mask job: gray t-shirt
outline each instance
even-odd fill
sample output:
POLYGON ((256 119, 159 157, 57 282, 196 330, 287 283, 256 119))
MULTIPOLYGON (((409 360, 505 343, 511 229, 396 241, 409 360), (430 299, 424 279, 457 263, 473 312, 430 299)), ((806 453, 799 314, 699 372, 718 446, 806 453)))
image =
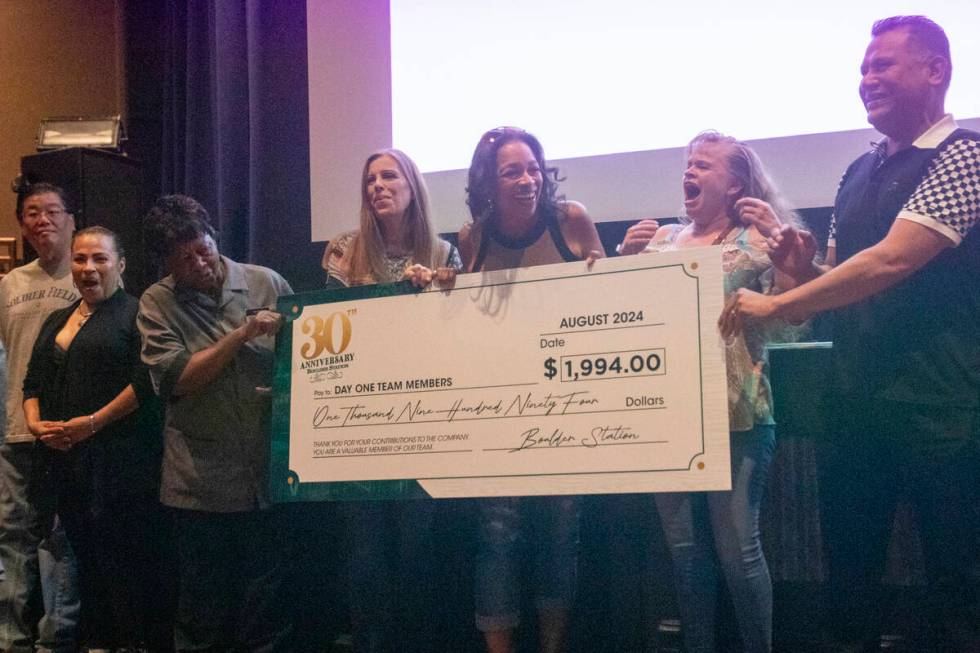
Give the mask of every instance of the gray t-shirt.
POLYGON ((7 353, 6 416, 6 443, 30 442, 35 439, 28 430, 24 416, 22 386, 35 341, 41 326, 50 313, 67 306, 76 301, 79 296, 73 285, 71 274, 67 271, 59 277, 51 277, 36 260, 10 272, 0 280, 0 338, 7 353))
POLYGON ((178 508, 216 512, 248 511, 268 505, 267 478, 271 402, 269 396, 256 392, 256 388, 272 385, 274 338, 260 337, 245 344, 211 384, 197 392, 178 396, 171 393, 192 355, 209 347, 243 323, 247 309, 275 307, 278 296, 292 294, 289 284, 277 273, 264 267, 237 263, 223 256, 226 272, 220 300, 188 288, 178 287, 170 275, 149 288, 141 298, 137 323, 143 339, 142 359, 149 367, 154 386, 167 405, 161 499, 164 504, 178 508))
MULTIPOLYGON (((7 378, 6 361, 6 350, 0 340, 0 397, 6 397, 6 382, 7 378)), ((6 402, 5 400, 0 403, 0 444, 4 441, 7 423, 6 416, 6 402)))

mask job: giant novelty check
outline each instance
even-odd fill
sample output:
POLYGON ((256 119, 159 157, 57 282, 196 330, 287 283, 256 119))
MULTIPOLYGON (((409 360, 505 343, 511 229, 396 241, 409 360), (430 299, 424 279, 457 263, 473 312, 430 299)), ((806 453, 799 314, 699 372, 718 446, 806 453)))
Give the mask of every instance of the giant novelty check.
POLYGON ((730 469, 724 347, 715 325, 723 303, 720 247, 598 260, 591 269, 581 262, 461 275, 452 290, 413 291, 404 283, 325 291, 282 298, 277 309, 288 318, 278 338, 271 476, 273 495, 279 500, 359 498, 482 496, 729 489, 730 469))

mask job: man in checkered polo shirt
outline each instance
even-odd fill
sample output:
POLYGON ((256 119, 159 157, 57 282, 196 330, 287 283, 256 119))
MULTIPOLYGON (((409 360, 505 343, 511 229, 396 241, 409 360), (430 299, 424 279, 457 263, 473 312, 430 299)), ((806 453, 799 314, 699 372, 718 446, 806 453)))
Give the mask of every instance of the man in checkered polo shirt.
POLYGON ((943 106, 952 71, 948 39, 940 26, 923 16, 897 16, 876 22, 861 68, 860 94, 870 123, 886 137, 847 168, 838 191, 825 266, 813 263, 814 243, 811 235, 786 227, 769 239, 774 263, 802 284, 781 295, 766 297, 741 289, 719 320, 723 332, 737 330, 743 320, 774 315, 797 321, 824 310, 834 310, 834 373, 829 383, 832 444, 822 465, 823 523, 827 544, 835 627, 845 640, 869 643, 879 636, 884 611, 878 592, 897 498, 903 494, 914 501, 928 578, 927 603, 922 612, 925 623, 911 651, 980 651, 978 596, 980 568, 980 260, 980 133, 959 128, 943 106))

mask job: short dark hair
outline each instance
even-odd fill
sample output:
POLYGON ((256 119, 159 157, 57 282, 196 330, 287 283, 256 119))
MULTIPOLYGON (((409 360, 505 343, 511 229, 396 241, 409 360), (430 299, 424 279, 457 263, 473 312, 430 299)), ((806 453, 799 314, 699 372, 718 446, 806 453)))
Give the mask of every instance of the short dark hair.
POLYGON ((948 63, 945 85, 947 88, 951 79, 952 63, 948 38, 942 27, 928 17, 921 15, 898 15, 877 20, 873 25, 871 31, 872 37, 876 37, 887 32, 902 29, 907 29, 912 41, 930 55, 942 56, 948 63))
POLYGON ((564 180, 558 177, 558 169, 547 165, 541 143, 533 134, 516 127, 499 127, 485 132, 475 149, 468 173, 467 196, 466 201, 475 223, 481 226, 496 219, 494 201, 496 197, 498 184, 497 165, 497 154, 500 148, 507 143, 515 141, 524 142, 531 150, 541 170, 542 176, 542 187, 537 211, 540 216, 557 215, 560 198, 557 194, 558 182, 564 180))
POLYGON ((179 244, 191 241, 205 235, 216 238, 216 232, 212 226, 207 212, 201 204, 189 196, 176 194, 160 197, 144 217, 143 236, 146 249, 159 263, 164 261, 179 244))
POLYGON ((75 232, 72 237, 72 246, 74 246, 75 241, 80 237, 92 235, 95 236, 103 236, 109 238, 113 244, 113 248, 120 259, 125 257, 125 251, 117 234, 113 231, 101 225, 94 225, 75 232))
POLYGON ((72 213, 66 193, 61 187, 47 182, 40 182, 36 183, 22 185, 17 191, 16 216, 19 224, 23 221, 23 206, 27 199, 43 193, 54 193, 59 197, 67 212, 72 213))

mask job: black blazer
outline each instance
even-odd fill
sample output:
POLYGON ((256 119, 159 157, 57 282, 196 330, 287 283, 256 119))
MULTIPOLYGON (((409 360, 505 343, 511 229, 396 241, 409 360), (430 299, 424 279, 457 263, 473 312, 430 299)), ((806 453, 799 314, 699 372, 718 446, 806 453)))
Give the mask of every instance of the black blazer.
POLYGON ((47 450, 56 462, 85 466, 91 473, 104 474, 128 484, 135 483, 148 489, 158 482, 161 445, 162 406, 154 394, 147 370, 140 360, 140 336, 135 323, 138 301, 120 289, 114 295, 103 302, 78 332, 66 352, 56 352, 55 338, 81 301, 51 313, 43 324, 34 345, 23 387, 25 399, 39 399, 41 418, 47 420, 64 420, 92 414, 117 396, 129 384, 133 384, 140 406, 138 410, 101 429, 96 435, 81 442, 68 452, 47 450))

